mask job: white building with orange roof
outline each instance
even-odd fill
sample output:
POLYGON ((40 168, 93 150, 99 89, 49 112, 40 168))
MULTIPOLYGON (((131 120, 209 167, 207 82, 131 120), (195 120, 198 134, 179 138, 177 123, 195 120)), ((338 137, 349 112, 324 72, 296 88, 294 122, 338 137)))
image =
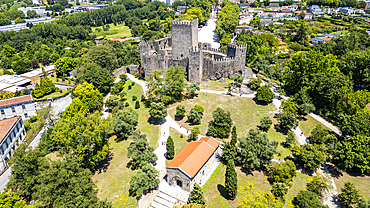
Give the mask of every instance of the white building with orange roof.
POLYGON ((220 146, 221 143, 217 140, 211 137, 203 137, 197 141, 193 141, 187 144, 175 157, 166 167, 167 171, 167 181, 169 185, 181 187, 183 189, 190 192, 192 189, 195 183, 202 184, 202 179, 215 161, 219 157, 221 153, 220 146))
POLYGON ((27 119, 32 116, 37 115, 37 107, 38 107, 36 103, 33 103, 33 97, 30 95, 23 95, 25 96, 16 97, 3 100, 0 100, 0 119, 10 118, 16 116, 21 116, 24 120, 27 119))
POLYGON ((0 170, 1 172, 5 170, 8 166, 7 162, 10 158, 14 151, 23 141, 26 136, 26 131, 21 117, 17 115, 17 117, 10 118, 2 120, 0 120, 0 153, 1 157, 0 162, 0 170))

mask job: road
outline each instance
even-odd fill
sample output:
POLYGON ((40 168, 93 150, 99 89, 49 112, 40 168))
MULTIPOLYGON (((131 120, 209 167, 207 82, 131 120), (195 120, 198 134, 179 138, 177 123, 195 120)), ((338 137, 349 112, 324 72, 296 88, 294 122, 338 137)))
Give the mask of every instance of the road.
MULTIPOLYGON (((66 96, 66 97, 58 99, 51 103, 52 109, 53 107, 52 112, 54 115, 58 115, 60 113, 64 112, 67 107, 71 104, 72 100, 70 94, 66 96)), ((9 167, 0 177, 0 192, 4 192, 3 191, 6 187, 6 186, 10 179, 11 173, 11 167, 9 167)), ((34 149, 38 145, 41 139, 48 127, 44 127, 36 136, 30 144, 29 146, 33 147, 34 149)))
POLYGON ((206 25, 202 27, 198 33, 198 41, 200 42, 207 43, 211 43, 211 47, 216 49, 220 48, 220 45, 218 36, 216 32, 216 19, 214 18, 212 18, 207 21, 206 25))

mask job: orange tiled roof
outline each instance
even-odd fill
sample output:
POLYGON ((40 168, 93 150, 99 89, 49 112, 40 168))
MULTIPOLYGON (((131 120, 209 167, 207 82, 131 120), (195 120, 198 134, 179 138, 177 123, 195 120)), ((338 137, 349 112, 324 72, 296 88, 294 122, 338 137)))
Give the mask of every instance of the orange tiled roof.
POLYGON ((217 140, 211 137, 202 137, 199 141, 195 141, 188 143, 188 145, 184 147, 166 167, 179 168, 184 172, 191 177, 194 177, 196 174, 202 167, 212 155, 217 148, 221 144, 217 140))
POLYGON ((20 117, 18 116, 19 117, 8 118, 10 119, 5 119, 0 121, 0 135, 1 143, 2 141, 7 134, 8 132, 17 121, 20 117))
POLYGON ((4 106, 17 104, 18 103, 22 103, 27 101, 31 101, 33 100, 31 95, 24 95, 26 96, 22 96, 13 98, 6 99, 4 100, 0 100, 0 108, 4 106))

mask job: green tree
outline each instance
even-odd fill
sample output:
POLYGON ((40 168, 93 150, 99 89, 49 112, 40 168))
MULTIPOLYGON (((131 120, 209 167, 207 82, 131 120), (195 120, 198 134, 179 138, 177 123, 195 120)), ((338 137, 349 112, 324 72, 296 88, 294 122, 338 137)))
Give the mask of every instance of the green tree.
POLYGON ((178 105, 176 108, 176 115, 174 116, 181 118, 183 118, 184 117, 186 112, 185 107, 184 105, 178 105))
POLYGON ((97 89, 102 93, 105 95, 109 92, 111 87, 113 86, 114 78, 109 70, 105 68, 100 67, 98 64, 94 63, 86 63, 83 68, 82 72, 77 75, 76 83, 81 83, 85 82, 92 83, 96 89, 97 89))
POLYGON ((138 123, 138 113, 131 108, 124 108, 126 109, 118 110, 113 116, 113 124, 114 130, 120 140, 123 139, 127 139, 135 130, 138 123))
POLYGON ((284 183, 274 183, 272 186, 272 188, 271 193, 276 197, 283 199, 283 201, 285 200, 284 197, 287 193, 288 192, 288 188, 286 184, 284 183))
POLYGON ((142 168, 146 165, 150 163, 151 161, 155 161, 157 160, 157 156, 152 152, 154 152, 154 148, 150 146, 149 145, 146 138, 146 134, 142 134, 138 131, 133 133, 132 137, 135 138, 133 142, 129 144, 128 150, 127 157, 131 158, 130 162, 128 164, 131 168, 132 169, 137 169, 142 168))
POLYGON ((359 190, 357 189, 356 188, 352 182, 346 182, 343 188, 341 188, 341 192, 338 196, 340 199, 341 203, 347 207, 349 207, 354 204, 358 203, 361 197, 360 193, 359 195, 359 190))
POLYGON ((299 106, 290 98, 287 100, 282 102, 282 103, 281 107, 283 112, 286 112, 294 115, 295 116, 297 115, 299 108, 299 106))
POLYGON ((324 207, 321 200, 317 194, 313 192, 305 190, 300 190, 298 194, 294 198, 292 201, 292 205, 293 204, 295 208, 311 208, 313 207, 324 208, 324 207))
POLYGON ((280 126, 284 129, 290 129, 295 128, 297 124, 297 120, 293 113, 283 112, 278 115, 279 119, 280 126))
POLYGON ((304 87, 309 86, 313 79, 315 74, 322 72, 329 74, 339 73, 339 68, 335 65, 337 64, 337 60, 335 56, 331 54, 325 56, 320 52, 312 50, 311 51, 300 53, 293 55, 291 60, 288 61, 288 64, 284 72, 285 73, 284 78, 286 84, 289 89, 292 93, 296 93, 304 87))
POLYGON ((89 111, 90 112, 101 109, 103 104, 103 96, 99 91, 99 90, 94 88, 93 84, 92 84, 85 82, 77 85, 72 93, 72 95, 75 99, 77 98, 82 101, 89 111))
POLYGON ((255 208, 257 204, 258 206, 259 207, 266 207, 283 208, 284 204, 281 200, 277 198, 271 193, 263 191, 262 192, 260 188, 255 188, 253 183, 249 181, 247 181, 247 185, 243 188, 241 190, 238 195, 239 195, 239 201, 238 207, 249 208, 255 208))
POLYGON ((267 132, 270 128, 272 124, 272 120, 267 116, 266 117, 262 117, 260 121, 260 125, 259 127, 262 131, 267 132))
POLYGON ((70 57, 61 57, 63 58, 59 58, 54 64, 56 65, 56 72, 58 77, 66 77, 70 71, 74 70, 78 65, 76 60, 70 57))
POLYGON ((16 74, 22 74, 27 72, 30 71, 31 63, 32 62, 28 59, 24 57, 22 58, 20 58, 12 62, 11 66, 13 70, 16 74))
POLYGON ((370 136, 370 111, 366 109, 362 110, 359 110, 356 114, 352 115, 343 116, 340 121, 340 129, 343 135, 355 136, 358 135, 370 136))
POLYGON ((174 146, 174 142, 171 136, 169 136, 166 143, 167 156, 167 160, 168 159, 170 160, 174 158, 175 153, 174 146))
POLYGON ((117 67, 117 58, 115 49, 112 46, 108 45, 97 45, 95 46, 90 48, 87 54, 86 53, 87 58, 87 62, 92 62, 98 65, 102 68, 105 68, 111 71, 117 67))
POLYGON ((199 91, 200 89, 200 87, 195 83, 190 84, 186 89, 187 89, 189 99, 194 97, 196 95, 196 91, 199 91))
POLYGON ((365 109, 367 104, 370 103, 370 92, 369 92, 365 90, 357 90, 355 93, 351 87, 350 88, 346 87, 342 87, 340 90, 339 100, 338 101, 336 111, 337 113, 341 113, 349 115, 353 115, 357 113, 359 111, 363 109, 365 109))
POLYGON ((331 182, 332 183, 330 179, 331 179, 330 175, 323 173, 325 174, 321 174, 313 176, 308 182, 307 185, 307 190, 315 193, 319 195, 321 195, 323 191, 330 191, 333 187, 331 186, 331 182))
POLYGON ((188 203, 193 203, 202 205, 203 208, 205 207, 206 203, 205 199, 203 195, 203 192, 200 186, 196 183, 195 184, 192 191, 191 191, 190 195, 188 199, 188 203))
POLYGON ((167 104, 167 103, 171 103, 180 100, 184 91, 186 85, 185 80, 186 76, 186 72, 182 67, 178 66, 174 67, 169 67, 165 72, 165 77, 164 88, 161 89, 162 93, 160 94, 159 98, 167 104))
POLYGON ((232 142, 234 141, 227 142, 227 141, 222 144, 223 150, 222 159, 224 163, 226 163, 230 160, 234 161, 236 157, 237 153, 237 148, 235 143, 232 142))
POLYGON ((13 192, 2 192, 4 193, 0 194, 0 208, 21 208, 26 206, 26 202, 22 201, 20 201, 21 198, 17 193, 13 192))
POLYGON ((136 99, 135 105, 135 109, 139 109, 140 107, 140 102, 137 100, 136 99))
POLYGON ((77 161, 67 159, 67 161, 61 160, 52 161, 51 163, 47 163, 43 166, 39 176, 38 177, 38 184, 34 187, 35 189, 34 198, 38 197, 42 201, 44 205, 49 205, 55 207, 65 206, 67 204, 73 204, 81 206, 90 206, 98 202, 96 186, 92 179, 92 173, 87 169, 81 168, 77 161))
POLYGON ((282 162, 278 163, 279 162, 274 162, 268 167, 268 171, 269 171, 271 175, 271 179, 276 183, 284 183, 289 184, 293 179, 296 175, 296 169, 295 165, 292 161, 288 160, 286 162, 282 162))
MULTIPOLYGON (((306 24, 303 22, 302 22, 299 27, 297 31, 297 35, 294 37, 294 41, 295 41, 300 44, 303 45, 307 46, 308 44, 308 42, 306 38, 307 38, 308 34, 308 32, 306 24)), ((301 17, 301 14, 300 15, 301 17)))
POLYGON ((234 162, 233 160, 229 160, 226 168, 225 179, 225 186, 226 192, 228 196, 228 199, 233 200, 236 198, 238 186, 237 183, 237 174, 235 170, 234 162))
POLYGON ((213 114, 213 119, 210 123, 208 128, 207 135, 215 137, 223 138, 227 138, 229 136, 233 122, 232 121, 231 116, 229 111, 226 111, 221 108, 218 107, 212 114, 213 114))
POLYGON ((274 141, 270 141, 267 134, 255 129, 251 129, 249 132, 247 137, 238 138, 240 142, 240 153, 238 159, 240 163, 241 163, 243 167, 252 168, 260 167, 265 164, 269 163, 277 151, 278 142, 274 141))
POLYGON ((257 77, 259 78, 251 78, 249 83, 248 84, 250 87, 256 90, 258 90, 261 86, 262 81, 262 77, 257 77))
POLYGON ((287 136, 285 141, 285 145, 289 148, 293 146, 292 145, 296 142, 296 139, 294 133, 292 131, 288 131, 287 136))
POLYGON ((66 116, 56 123, 51 134, 49 135, 48 139, 49 141, 55 149, 53 150, 58 151, 64 155, 71 155, 84 167, 93 170, 100 160, 104 159, 107 155, 109 150, 108 137, 109 139, 109 132, 112 128, 112 119, 101 119, 99 110, 91 114, 87 114, 83 111, 78 111, 71 117, 66 116))
POLYGON ((154 167, 149 164, 146 164, 146 165, 141 168, 143 169, 138 170, 131 178, 129 184, 130 184, 129 191, 129 195, 132 196, 140 196, 143 192, 145 190, 149 190, 149 191, 153 189, 159 185, 160 181, 158 178, 159 176, 158 172, 154 167))
POLYGON ((198 136, 200 133, 199 126, 196 126, 191 129, 191 134, 189 135, 189 139, 194 140, 194 141, 197 140, 198 136))
POLYGON ((46 162, 46 159, 42 157, 42 153, 37 149, 27 149, 28 146, 25 144, 21 144, 17 150, 15 150, 9 162, 9 165, 12 166, 11 172, 11 176, 10 180, 7 185, 7 187, 13 190, 17 190, 17 194, 22 197, 31 198, 34 192, 34 188, 38 182, 37 183, 37 178, 40 171, 40 167, 46 162))
POLYGON ((167 115, 167 110, 165 108, 164 104, 160 102, 158 103, 156 103, 152 102, 150 107, 149 112, 150 116, 157 120, 159 120, 165 118, 167 115))
POLYGON ((200 124, 201 120, 203 116, 203 114, 198 112, 197 111, 195 108, 192 108, 190 111, 190 112, 187 117, 188 117, 188 123, 189 121, 192 125, 199 124, 200 124))
POLYGON ((105 106, 108 108, 112 109, 119 105, 119 103, 121 100, 120 96, 116 95, 112 95, 110 96, 106 99, 105 106))
POLYGON ((313 145, 309 144, 305 144, 307 145, 299 146, 294 146, 291 151, 295 159, 298 164, 313 171, 315 171, 318 167, 319 169, 320 164, 326 160, 326 147, 323 145, 319 145, 315 144, 313 145))
POLYGON ((273 98, 275 97, 274 93, 271 91, 267 85, 266 85, 264 86, 263 86, 257 89, 257 99, 258 101, 262 101, 267 103, 271 103, 273 98))
MULTIPOLYGON (((303 10, 299 15, 301 17, 299 18, 303 20, 304 19, 305 19, 306 14, 305 13, 303 10)), ((305 25, 303 23, 300 25, 305 25)))
POLYGON ((200 105, 196 104, 193 108, 194 108, 196 112, 202 114, 202 116, 204 112, 204 108, 200 105))

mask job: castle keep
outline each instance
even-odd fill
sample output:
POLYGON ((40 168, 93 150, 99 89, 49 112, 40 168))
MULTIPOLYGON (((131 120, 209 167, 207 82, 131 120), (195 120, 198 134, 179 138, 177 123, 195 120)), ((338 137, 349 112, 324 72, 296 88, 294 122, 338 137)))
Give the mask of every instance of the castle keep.
POLYGON ((240 74, 245 78, 250 78, 253 74, 245 67, 246 53, 247 48, 246 44, 238 43, 228 44, 227 51, 223 51, 212 48, 210 43, 198 43, 198 20, 193 20, 183 19, 185 20, 176 19, 171 22, 172 28, 172 34, 162 39, 151 41, 141 41, 140 46, 141 65, 140 76, 144 77, 150 75, 152 70, 164 70, 169 67, 178 65, 182 67, 187 71, 188 81, 199 83, 204 78, 213 80, 217 79, 230 77, 236 74, 240 74))

